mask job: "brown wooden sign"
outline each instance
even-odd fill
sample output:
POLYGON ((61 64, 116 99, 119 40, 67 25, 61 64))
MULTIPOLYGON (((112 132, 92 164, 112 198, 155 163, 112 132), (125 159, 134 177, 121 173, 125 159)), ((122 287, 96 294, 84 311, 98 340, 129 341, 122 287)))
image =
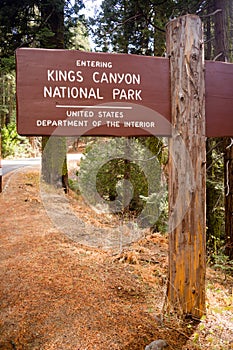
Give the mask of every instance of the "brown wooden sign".
POLYGON ((220 62, 205 61, 205 73, 206 95, 206 99, 205 103, 206 107, 206 135, 209 137, 214 137, 233 136, 233 64, 220 62))
MULTIPOLYGON (((17 73, 17 127, 20 135, 61 135, 65 136, 80 135, 135 136, 158 135, 170 135, 171 131, 170 121, 171 117, 169 59, 163 58, 121 54, 93 53, 71 50, 53 50, 20 48, 16 51, 17 73)), ((205 74, 206 92, 206 137, 233 136, 233 64, 207 61, 205 74)))
POLYGON ((79 51, 34 49, 21 48, 16 51, 17 73, 17 126, 19 134, 26 135, 103 135, 124 136, 149 135, 153 134, 160 135, 170 135, 170 116, 169 61, 163 58, 154 58, 134 55, 93 53, 79 51))

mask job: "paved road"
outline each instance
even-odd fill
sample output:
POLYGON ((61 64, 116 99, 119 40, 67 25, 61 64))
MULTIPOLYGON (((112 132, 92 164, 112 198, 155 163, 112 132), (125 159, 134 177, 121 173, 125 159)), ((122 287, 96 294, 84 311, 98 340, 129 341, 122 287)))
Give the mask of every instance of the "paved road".
POLYGON ((8 160, 3 160, 1 161, 2 167, 2 171, 3 175, 20 168, 23 167, 27 166, 40 165, 41 161, 41 158, 28 158, 26 159, 8 160))
MULTIPOLYGON (((18 169, 22 167, 28 166, 39 165, 41 164, 41 158, 39 157, 35 158, 29 158, 13 160, 3 160, 1 161, 2 167, 2 174, 4 175, 10 172, 18 169)), ((83 154, 68 154, 67 157, 68 161, 73 160, 80 160, 81 157, 83 157, 83 154)))

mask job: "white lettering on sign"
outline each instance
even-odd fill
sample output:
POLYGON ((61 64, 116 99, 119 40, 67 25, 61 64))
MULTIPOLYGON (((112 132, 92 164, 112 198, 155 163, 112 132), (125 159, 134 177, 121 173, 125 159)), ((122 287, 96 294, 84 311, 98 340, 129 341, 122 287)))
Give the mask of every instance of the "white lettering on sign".
POLYGON ((118 121, 106 121, 107 128, 108 127, 120 127, 120 122, 118 121))
POLYGON ((92 126, 94 127, 98 127, 102 125, 102 121, 100 120, 97 121, 95 120, 92 121, 92 126))
POLYGON ((124 113, 122 112, 106 111, 99 111, 98 113, 98 117, 101 118, 122 118, 124 117, 124 113))
POLYGON ((91 60, 93 61, 87 60, 76 60, 76 66, 79 67, 84 67, 101 68, 112 68, 112 62, 108 61, 107 62, 103 61, 97 61, 91 60))
POLYGON ((128 85, 132 84, 136 85, 134 84, 140 85, 141 81, 141 79, 140 74, 122 73, 108 73, 104 72, 102 73, 98 72, 94 72, 92 76, 94 82, 98 84, 101 83, 113 84, 113 83, 117 84, 121 84, 124 83, 128 85))
POLYGON ((49 127, 86 127, 88 126, 88 121, 86 120, 66 120, 68 119, 62 120, 42 120, 38 119, 36 122, 37 127, 38 126, 49 127))
MULTIPOLYGON (((105 125, 109 128, 120 128, 121 126, 125 128, 155 128, 155 125, 156 126, 154 121, 125 121, 121 124, 119 120, 105 120, 103 123, 102 120, 98 120, 92 119, 91 122, 91 126, 94 127, 99 127, 103 125, 105 125)), ((40 119, 36 120, 36 126, 39 127, 88 127, 90 122, 86 119, 76 120, 78 119, 68 119, 62 120, 64 119, 56 120, 55 120, 40 119)))
POLYGON ((113 100, 142 100, 141 94, 141 90, 127 89, 129 90, 121 89, 116 88, 118 89, 113 89, 112 94, 113 100))
POLYGON ((76 72, 72 70, 47 70, 47 80, 55 82, 62 81, 67 82, 65 81, 71 82, 75 82, 75 81, 79 82, 83 82, 84 79, 81 71, 76 71, 76 72))
POLYGON ((92 118, 94 117, 94 112, 92 111, 78 110, 80 111, 67 111, 66 114, 67 117, 77 117, 92 118))
MULTIPOLYGON (((115 101, 142 101, 143 99, 141 89, 137 89, 141 84, 141 74, 134 72, 115 72, 105 70, 107 69, 112 69, 113 65, 111 61, 83 60, 76 60, 75 63, 76 67, 81 67, 80 70, 66 69, 47 69, 45 71, 48 84, 43 86, 43 97, 51 99, 68 99, 79 100, 78 106, 83 105, 82 101, 91 100, 102 101, 106 98, 115 101), (85 68, 94 68, 93 72, 85 68), (112 85, 108 89, 106 85, 112 85)), ((122 118, 125 115, 114 112, 107 112, 103 111, 98 114, 98 118, 122 118)), ((72 112, 68 111, 67 117, 83 116, 78 112, 72 112)), ((72 105, 78 105, 73 103, 72 105)))
POLYGON ((51 98, 71 98, 78 99, 76 98, 83 99, 93 99, 102 100, 103 98, 100 94, 100 89, 98 88, 94 89, 94 88, 87 89, 89 88, 76 87, 56 86, 54 87, 50 86, 48 87, 44 86, 44 98, 50 97, 51 98))
POLYGON ((155 126, 155 122, 151 121, 152 122, 148 121, 125 121, 124 123, 124 127, 128 127, 143 128, 154 128, 155 126))

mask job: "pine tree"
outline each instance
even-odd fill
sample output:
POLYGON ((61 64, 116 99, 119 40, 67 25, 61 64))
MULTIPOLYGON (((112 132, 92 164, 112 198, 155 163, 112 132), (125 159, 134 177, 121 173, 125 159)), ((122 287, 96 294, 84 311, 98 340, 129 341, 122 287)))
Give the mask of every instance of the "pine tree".
POLYGON ((163 55, 165 52, 165 26, 172 14, 172 1, 164 1, 160 2, 145 0, 146 1, 138 0, 129 1, 125 0, 104 0, 101 6, 101 10, 97 16, 89 22, 95 28, 94 32, 95 40, 98 50, 120 52, 136 54, 157 55, 163 55))

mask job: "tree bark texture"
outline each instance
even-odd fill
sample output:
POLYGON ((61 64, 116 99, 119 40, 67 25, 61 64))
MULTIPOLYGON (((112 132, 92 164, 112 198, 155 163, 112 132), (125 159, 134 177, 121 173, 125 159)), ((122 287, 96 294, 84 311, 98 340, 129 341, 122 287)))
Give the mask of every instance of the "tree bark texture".
POLYGON ((167 52, 170 59, 172 120, 173 132, 169 147, 169 260, 168 307, 179 315, 199 318, 205 313, 205 297, 206 245, 205 235, 206 231, 205 214, 205 185, 206 169, 205 134, 205 103, 204 96, 205 92, 204 75, 204 53, 202 35, 202 24, 200 18, 194 15, 186 15, 170 22, 167 27, 167 52))
POLYGON ((228 46, 227 33, 228 31, 226 19, 226 6, 227 1, 225 0, 214 0, 214 11, 220 11, 218 12, 217 12, 214 18, 214 23, 215 41, 214 48, 215 60, 220 61, 227 61, 228 50, 228 46))
POLYGON ((225 138, 225 144, 224 142, 225 147, 224 160, 224 164, 225 172, 224 170, 225 182, 224 180, 225 186, 225 232, 226 252, 227 256, 232 260, 233 260, 233 138, 225 138))
MULTIPOLYGON (((221 140, 217 138, 207 138, 206 143, 206 165, 207 173, 206 196, 206 219, 207 231, 206 236, 208 249, 207 254, 211 254, 216 246, 216 241, 215 237, 219 237, 222 224, 222 220, 220 216, 216 211, 216 203, 218 203, 220 194, 219 191, 216 191, 216 175, 214 169, 214 151, 217 145, 221 140)), ((213 36, 213 21, 219 13, 214 16, 210 16, 206 18, 206 41, 205 60, 213 60, 216 55, 215 47, 211 39, 213 36)), ((216 9, 212 0, 207 6, 207 14, 213 13, 216 9)))
POLYGON ((68 190, 68 175, 67 170, 66 143, 66 139, 63 137, 51 136, 49 137, 42 137, 42 151, 43 149, 42 158, 42 177, 45 182, 54 185, 55 187, 64 188, 66 194, 68 190))
MULTIPOLYGON (((233 259, 233 192, 233 144, 231 138, 224 138, 224 177, 225 199, 225 239, 226 253, 230 259, 233 259)), ((231 2, 224 0, 214 0, 214 10, 222 10, 216 14, 214 23, 215 25, 215 55, 217 58, 217 60, 225 62, 229 60, 230 56, 230 38, 227 38, 228 29, 230 26, 230 20, 227 16, 227 12, 231 13, 230 9, 232 8, 231 2)), ((224 114, 222 117, 224 118, 224 114)))

